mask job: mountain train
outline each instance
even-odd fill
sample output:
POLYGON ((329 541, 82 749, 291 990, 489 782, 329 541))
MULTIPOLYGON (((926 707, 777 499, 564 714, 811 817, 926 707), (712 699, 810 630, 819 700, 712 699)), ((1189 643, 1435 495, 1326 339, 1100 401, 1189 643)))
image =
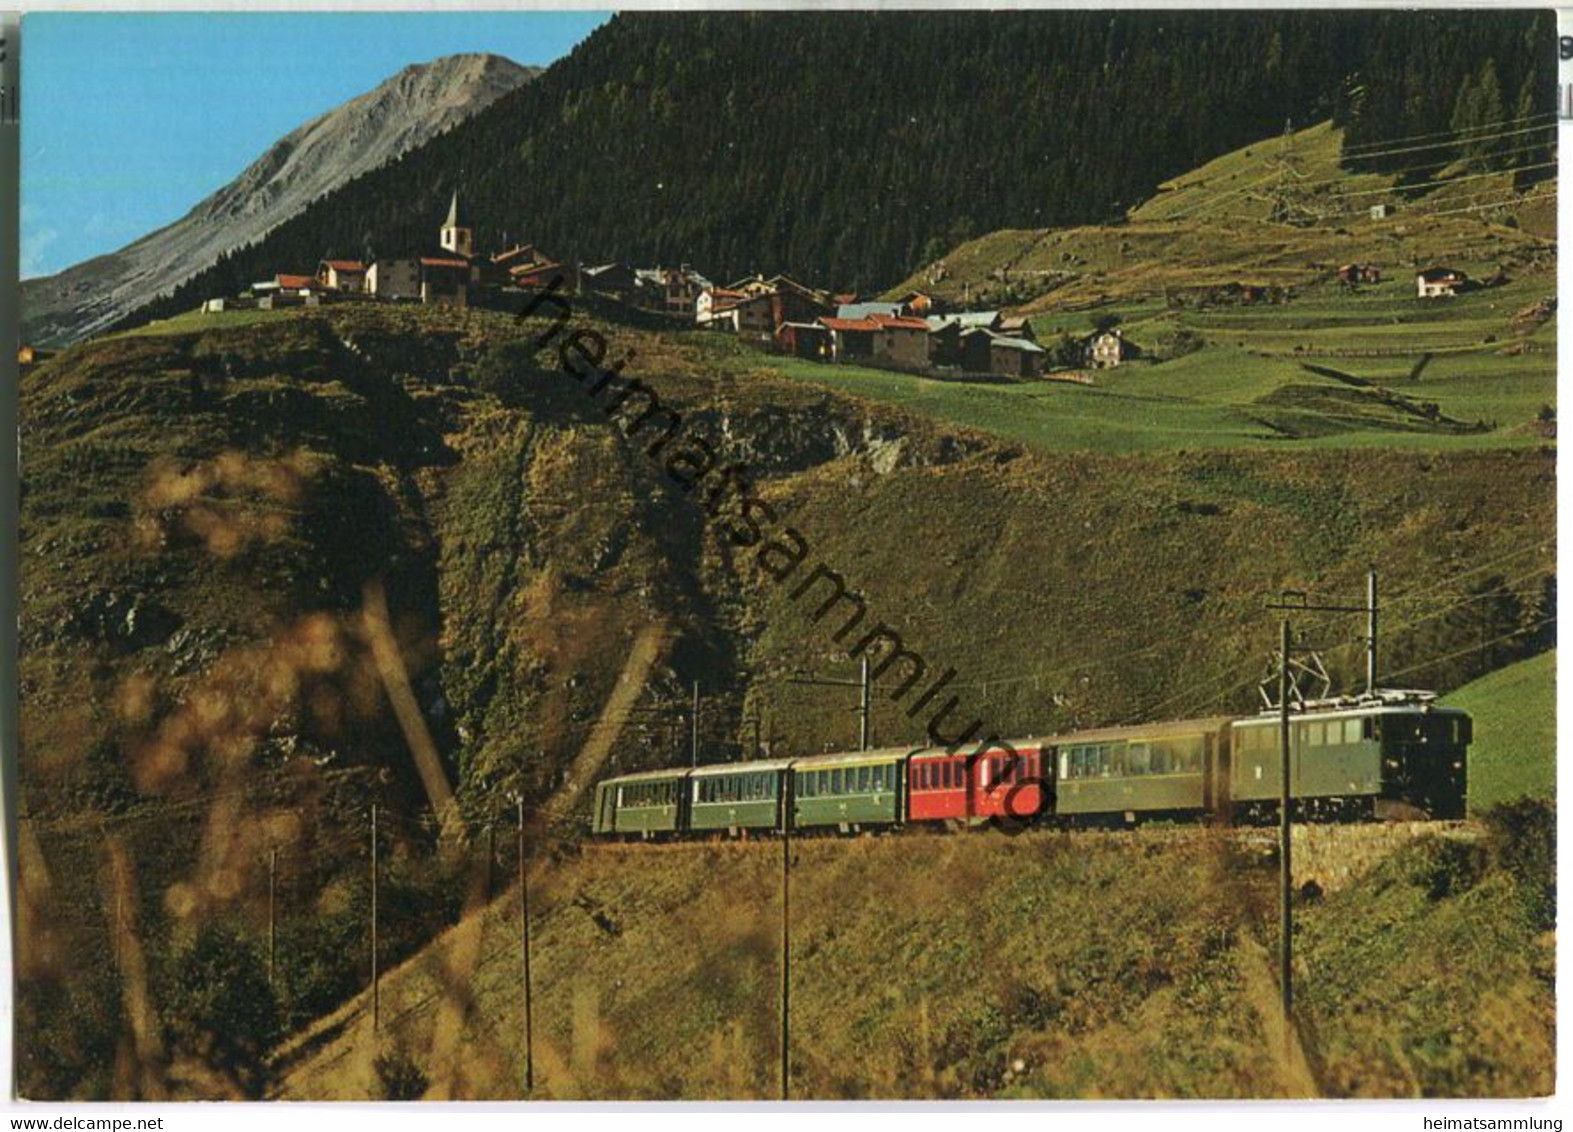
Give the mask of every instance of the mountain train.
MULTIPOLYGON (((857 833, 915 826, 1118 827, 1154 820, 1202 820, 1247 824, 1277 820, 1282 766, 1279 714, 1274 709, 1252 717, 1224 716, 1089 730, 954 752, 932 747, 896 748, 657 770, 612 777, 597 784, 592 822, 594 835, 647 840, 687 836, 746 836, 781 832, 788 820, 794 833, 857 833)), ((1291 712, 1291 816, 1305 820, 1455 819, 1464 816, 1472 722, 1466 711, 1438 706, 1432 693, 1382 691, 1372 695, 1309 703, 1291 712)))

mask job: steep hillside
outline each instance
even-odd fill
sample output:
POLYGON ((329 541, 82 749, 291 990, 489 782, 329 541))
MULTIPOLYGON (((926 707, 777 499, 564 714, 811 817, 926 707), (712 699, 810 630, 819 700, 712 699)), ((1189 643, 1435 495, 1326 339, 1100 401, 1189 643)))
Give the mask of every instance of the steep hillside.
MULTIPOLYGON (((225 256, 261 238, 325 194, 411 150, 473 115, 540 72, 492 54, 456 55, 408 67, 374 89, 312 120, 279 140, 234 180, 195 206, 181 219, 115 252, 81 263, 53 276, 22 282, 23 341, 62 345, 99 332, 152 298, 164 294, 225 256)), ((256 276, 267 279, 277 269, 313 270, 316 255, 256 276)), ((363 248, 345 248, 345 255, 361 255, 363 248)))
MULTIPOLYGON (((1326 900, 1307 898, 1297 906, 1300 1019, 1288 1058, 1272 965, 1274 860, 1204 831, 1142 830, 1132 834, 919 836, 798 842, 793 853, 790 1053, 793 1099, 1540 1096, 1552 1089, 1555 1035, 1550 935, 1524 905, 1531 888, 1508 852, 1481 850, 1476 829, 1461 838, 1423 835, 1326 900)), ((524 1093, 517 890, 495 901, 385 980, 380 1041, 372 1034, 364 996, 285 1042, 275 1060, 275 1097, 358 1100, 389 1095, 373 1057, 420 1071, 406 1098, 773 1099, 779 1095, 779 846, 690 845, 592 850, 540 861, 531 878, 534 1091, 524 1093)))
POLYGON ((1375 263, 1400 280, 1408 268, 1444 263, 1467 268, 1481 279, 1499 267, 1510 275, 1537 274, 1554 291, 1555 158, 1541 134, 1510 162, 1516 171, 1477 172, 1464 160, 1429 169, 1420 180, 1389 171, 1345 167, 1344 130, 1325 122, 1290 134, 1267 135, 1158 186, 1157 192, 1113 225, 1000 230, 961 244, 890 289, 892 295, 917 287, 956 303, 1009 305, 1029 312, 1113 307, 1230 283, 1298 288, 1329 280, 1342 263, 1375 263), (1387 216, 1373 219, 1369 210, 1380 203, 1388 206, 1387 216))
MULTIPOLYGON (((383 837, 410 919, 386 949, 391 962, 456 910, 461 886, 427 868, 431 804, 451 783, 473 833, 497 818, 517 790, 569 841, 581 835, 584 789, 608 769, 664 765, 686 758, 691 682, 702 686, 701 757, 721 760, 748 749, 754 725, 774 752, 805 753, 853 741, 852 694, 792 683, 794 672, 850 676, 844 606, 817 617, 828 575, 793 597, 816 565, 841 576, 866 604, 864 627, 888 623, 935 673, 954 667, 952 728, 976 719, 1007 734, 1250 706, 1273 632, 1262 602, 1285 587, 1351 596, 1374 561, 1390 587, 1383 673, 1444 691, 1547 645, 1554 608, 1554 457, 1536 448, 1408 452, 1277 447, 1108 453, 1096 441, 1050 454, 778 374, 729 337, 645 327, 590 308, 574 315, 682 418, 690 461, 703 438, 722 463, 737 462, 775 516, 766 542, 745 548, 709 515, 711 488, 684 490, 674 450, 649 456, 650 433, 631 435, 532 341, 552 324, 481 311, 351 306, 182 318, 78 346, 29 372, 22 384, 22 607, 24 1028, 62 1035, 58 1063, 28 1065, 30 1095, 149 1095, 114 1068, 123 984, 86 978, 62 956, 110 950, 106 926, 131 920, 147 958, 144 998, 178 1012, 178 974, 194 927, 227 926, 254 940, 267 906, 269 845, 285 845, 286 895, 313 958, 278 993, 284 1018, 325 1012, 358 984, 361 950, 353 946, 370 803, 384 807, 383 837), (794 529, 808 564, 785 586, 760 567, 794 529)), ((1307 625, 1341 681, 1359 670, 1354 627, 1335 619, 1307 625)), ((872 726, 879 741, 914 738, 922 729, 893 699, 896 671, 877 686, 872 726)), ((192 1073, 190 1096, 224 1092, 192 1073)))
POLYGON ((1360 86, 1366 107, 1452 108, 1459 58, 1494 60, 1509 90, 1530 89, 1534 113, 1554 110, 1550 59, 1522 50, 1526 35, 1550 36, 1548 16, 1528 13, 1333 13, 928 11, 917 17, 905 12, 632 13, 617 16, 541 78, 402 162, 395 177, 365 178, 334 194, 227 266, 209 272, 147 314, 162 317, 288 263, 357 252, 364 233, 385 247, 426 239, 452 189, 460 188, 475 209, 478 247, 496 247, 504 229, 569 258, 693 263, 718 279, 783 270, 818 284, 869 291, 889 284, 969 237, 999 229, 1102 223, 1152 195, 1159 183, 1284 126, 1364 112, 1343 98, 1347 85, 1360 86))

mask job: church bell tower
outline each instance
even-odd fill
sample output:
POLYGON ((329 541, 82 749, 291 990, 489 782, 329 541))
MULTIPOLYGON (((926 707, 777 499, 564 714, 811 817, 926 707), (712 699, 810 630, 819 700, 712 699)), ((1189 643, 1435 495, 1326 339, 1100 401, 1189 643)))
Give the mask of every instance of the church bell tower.
POLYGON ((451 200, 449 213, 440 231, 440 244, 443 249, 465 257, 473 255, 472 238, 472 230, 468 222, 461 213, 458 194, 455 189, 451 200))

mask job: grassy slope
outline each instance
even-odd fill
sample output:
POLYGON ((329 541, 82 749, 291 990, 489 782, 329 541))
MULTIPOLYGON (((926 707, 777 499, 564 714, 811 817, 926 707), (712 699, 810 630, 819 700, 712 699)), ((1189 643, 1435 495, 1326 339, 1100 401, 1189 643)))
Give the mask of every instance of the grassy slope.
MULTIPOLYGON (((1290 1095, 1297 1081, 1273 1056, 1274 980, 1260 941, 1270 941, 1274 865, 1198 834, 1180 841, 1155 830, 1133 835, 922 836, 801 842, 794 849, 792 998, 793 1097, 1249 1097, 1290 1095)), ((769 1098, 777 1095, 778 849, 770 844, 594 849, 576 859, 542 864, 532 880, 537 1098, 769 1098)), ((1404 877, 1404 853, 1397 867, 1301 913, 1302 987, 1316 1089, 1329 1096, 1520 1094, 1548 1089, 1552 1034, 1551 985, 1537 975, 1528 932, 1500 875, 1456 898, 1430 899, 1404 877), (1471 923, 1491 928, 1459 947, 1471 923), (1462 1026, 1470 1041, 1449 1044, 1445 1036, 1462 1026)), ((472 923, 388 977, 383 989, 383 1048, 405 1051, 432 1079, 431 1096, 518 1097, 521 1055, 516 902, 508 895, 472 923)), ((279 1057, 281 1097, 354 1099, 374 1095, 369 1020, 358 1002, 296 1038, 279 1057)))
POLYGON ((1526 913, 1523 890, 1501 867, 1486 867, 1466 848, 1419 844, 1393 855, 1361 881, 1304 910, 1297 923, 1300 1025, 1320 1083, 1328 1095, 1425 1097, 1546 1096, 1555 1088, 1555 933, 1526 913))
POLYGON ((1536 444, 1545 435, 1535 422, 1543 407, 1555 405, 1555 319, 1541 326, 1513 321, 1514 313, 1555 293, 1553 236, 1528 222, 1540 206, 1526 204, 1524 227, 1506 227, 1498 214, 1428 215, 1500 197, 1505 187, 1494 177, 1428 188, 1384 222, 1359 214, 1305 227, 1271 222, 1271 197, 1287 152, 1303 200, 1328 215, 1383 199, 1380 195, 1342 196, 1391 186, 1393 177, 1348 174, 1338 167, 1339 134, 1325 124, 1229 154, 1171 183, 1118 227, 996 232, 963 245, 890 292, 919 288, 974 306, 998 304, 1031 314, 1040 341, 1089 333, 1097 317, 1119 315, 1130 338, 1152 353, 1183 331, 1202 342, 1200 351, 1158 364, 1137 364, 1099 375, 1097 389, 1055 385, 963 385, 857 368, 778 362, 781 372, 917 409, 942 420, 978 427, 1045 450, 1149 451, 1157 448, 1274 445, 1458 448, 1536 444), (1414 298, 1411 264, 1452 262, 1480 279, 1505 269, 1508 283, 1440 303, 1414 298), (1171 306, 1168 292, 1232 281, 1294 287, 1294 300, 1278 306, 1171 306), (1386 268, 1387 281, 1351 293, 1330 280, 1338 263, 1375 261, 1386 268), (1462 431, 1424 417, 1427 402, 1452 421, 1485 429, 1462 431), (1345 378, 1306 370, 1306 363, 1338 371, 1345 378), (1408 400, 1401 408, 1382 390, 1408 400))
POLYGON ((1474 741, 1470 754, 1470 803, 1477 810, 1522 796, 1554 798, 1556 773, 1556 652, 1552 651, 1498 670, 1453 692, 1444 702, 1469 711, 1474 719, 1474 741))

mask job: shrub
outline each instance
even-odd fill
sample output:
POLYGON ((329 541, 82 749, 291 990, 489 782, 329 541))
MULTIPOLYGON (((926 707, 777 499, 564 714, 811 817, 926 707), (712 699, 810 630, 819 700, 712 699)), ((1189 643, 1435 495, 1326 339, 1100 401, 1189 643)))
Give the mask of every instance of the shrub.
POLYGON ((1549 931, 1555 925, 1556 897, 1555 806, 1546 800, 1521 798, 1491 807, 1483 815, 1487 830, 1485 846, 1494 864, 1512 877, 1533 927, 1549 931))
POLYGON ((379 1054, 374 1062, 374 1070, 377 1078, 379 1099, 391 1101, 412 1101, 421 1099, 430 1084, 429 1078, 405 1050, 395 1050, 379 1054))
POLYGON ((260 1098, 267 1079, 266 1053, 281 1034, 277 1006, 261 960, 254 950, 226 928, 206 924, 189 944, 176 950, 169 958, 161 1001, 172 1045, 193 1055, 230 1079, 246 1095, 260 1098))
POLYGON ((1439 900, 1468 891, 1481 879, 1485 869, 1485 852, 1474 843, 1447 837, 1431 837, 1419 842, 1412 847, 1404 863, 1403 874, 1407 881, 1424 890, 1430 899, 1439 900))

